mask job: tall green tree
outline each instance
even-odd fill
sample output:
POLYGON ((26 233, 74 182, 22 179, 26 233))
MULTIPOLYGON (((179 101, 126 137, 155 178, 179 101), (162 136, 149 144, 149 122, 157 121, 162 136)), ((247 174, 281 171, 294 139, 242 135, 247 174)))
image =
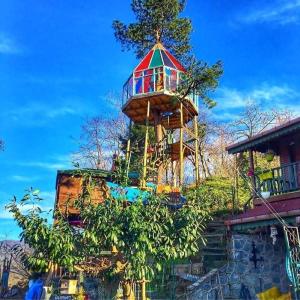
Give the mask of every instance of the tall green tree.
POLYGON ((178 90, 177 99, 180 101, 192 92, 198 95, 209 108, 213 107, 217 103, 210 97, 210 93, 216 89, 218 85, 218 81, 223 72, 221 60, 210 66, 205 62, 197 59, 193 53, 190 38, 192 30, 192 23, 190 19, 181 16, 186 4, 186 0, 132 0, 131 7, 136 19, 135 23, 125 24, 119 20, 113 21, 113 27, 116 39, 120 42, 124 50, 134 50, 138 59, 144 56, 153 46, 157 42, 163 43, 181 62, 185 67, 187 71, 187 76, 178 90))
POLYGON ((180 14, 184 9, 187 0, 132 0, 131 5, 132 10, 136 18, 136 22, 127 25, 118 20, 113 21, 113 26, 117 40, 121 42, 123 49, 129 50, 133 49, 135 51, 137 58, 142 58, 152 47, 157 41, 162 42, 167 48, 171 50, 179 57, 186 53, 190 50, 190 35, 192 28, 191 21, 187 18, 179 17, 180 14))

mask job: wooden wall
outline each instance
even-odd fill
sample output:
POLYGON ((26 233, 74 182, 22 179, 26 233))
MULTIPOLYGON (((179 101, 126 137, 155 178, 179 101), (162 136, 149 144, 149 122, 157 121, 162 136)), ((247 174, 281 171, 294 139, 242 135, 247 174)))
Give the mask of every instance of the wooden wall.
MULTIPOLYGON (((83 177, 79 175, 63 174, 57 174, 56 193, 56 209, 58 209, 63 213, 67 212, 68 214, 75 215, 79 214, 78 209, 74 205, 74 201, 79 198, 83 191, 84 181, 83 177)), ((97 204, 102 203, 107 196, 108 190, 104 179, 100 177, 93 177, 97 182, 97 186, 91 190, 91 199, 92 203, 97 204)))
POLYGON ((279 147, 279 151, 280 161, 282 165, 291 163, 290 158, 289 149, 289 145, 292 143, 294 143, 295 160, 300 162, 300 134, 298 134, 296 135, 291 136, 281 139, 280 142, 279 147))

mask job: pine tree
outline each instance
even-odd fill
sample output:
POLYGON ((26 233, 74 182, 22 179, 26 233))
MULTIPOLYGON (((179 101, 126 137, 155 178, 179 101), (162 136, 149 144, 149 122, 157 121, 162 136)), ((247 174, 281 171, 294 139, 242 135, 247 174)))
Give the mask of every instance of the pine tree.
POLYGON ((184 9, 186 1, 184 0, 132 0, 131 7, 136 17, 136 23, 132 23, 127 25, 118 20, 113 21, 113 26, 117 40, 120 41, 124 50, 134 49, 135 52, 138 59, 143 57, 152 47, 157 41, 161 42, 179 58, 190 50, 190 34, 192 29, 191 22, 188 18, 179 17, 179 15, 184 9))
POLYGON ((185 67, 187 71, 187 76, 183 85, 179 88, 177 97, 179 101, 192 92, 198 95, 209 108, 213 107, 216 103, 208 95, 217 88, 219 79, 223 72, 222 63, 218 61, 210 67, 205 61, 197 60, 191 49, 190 37, 192 29, 191 19, 179 16, 185 8, 186 0, 132 0, 131 5, 132 10, 136 18, 136 22, 127 25, 117 19, 113 23, 113 27, 117 41, 121 43, 123 50, 134 50, 138 59, 144 56, 153 46, 156 42, 160 42, 174 54, 181 62, 185 67))

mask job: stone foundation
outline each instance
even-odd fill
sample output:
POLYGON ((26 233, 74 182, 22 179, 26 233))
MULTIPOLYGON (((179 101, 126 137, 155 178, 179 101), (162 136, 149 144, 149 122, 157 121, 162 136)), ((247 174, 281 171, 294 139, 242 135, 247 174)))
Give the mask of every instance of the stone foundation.
MULTIPOLYGON (((272 287, 277 286, 283 293, 289 290, 290 283, 287 277, 285 266, 285 259, 286 255, 285 246, 285 242, 283 237, 278 237, 274 246, 272 240, 269 236, 269 233, 259 233, 257 234, 236 234, 232 236, 230 244, 230 260, 225 266, 219 269, 219 276, 222 288, 222 292, 225 297, 231 297, 241 299, 241 288, 244 293, 250 294, 251 299, 256 299, 256 294, 272 287), (258 259, 262 258, 264 260, 257 262, 257 268, 255 268, 253 261, 249 260, 253 257, 252 250, 252 242, 254 242, 257 250, 256 254, 258 259)), ((204 299, 220 299, 221 289, 217 289, 217 274, 214 278, 209 278, 195 286, 191 291, 188 297, 189 300, 204 299)))

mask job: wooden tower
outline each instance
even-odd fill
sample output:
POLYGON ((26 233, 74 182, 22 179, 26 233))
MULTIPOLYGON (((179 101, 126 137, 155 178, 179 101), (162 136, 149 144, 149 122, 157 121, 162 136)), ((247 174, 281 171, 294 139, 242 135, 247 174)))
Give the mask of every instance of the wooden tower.
MULTIPOLYGON (((141 124, 146 125, 145 142, 143 161, 143 169, 141 181, 141 187, 146 188, 146 181, 152 181, 160 185, 168 184, 174 187, 179 187, 183 184, 184 178, 185 160, 188 159, 192 162, 192 167, 189 171, 193 176, 195 184, 199 182, 198 135, 197 117, 198 115, 198 99, 196 95, 192 94, 182 98, 176 97, 180 82, 184 79, 185 69, 180 63, 170 52, 165 49, 161 43, 157 43, 142 60, 134 70, 123 88, 123 104, 122 111, 136 124, 141 124), (149 126, 154 126, 156 141, 154 145, 149 145, 149 126)), ((130 151, 130 145, 127 150, 130 151)))

